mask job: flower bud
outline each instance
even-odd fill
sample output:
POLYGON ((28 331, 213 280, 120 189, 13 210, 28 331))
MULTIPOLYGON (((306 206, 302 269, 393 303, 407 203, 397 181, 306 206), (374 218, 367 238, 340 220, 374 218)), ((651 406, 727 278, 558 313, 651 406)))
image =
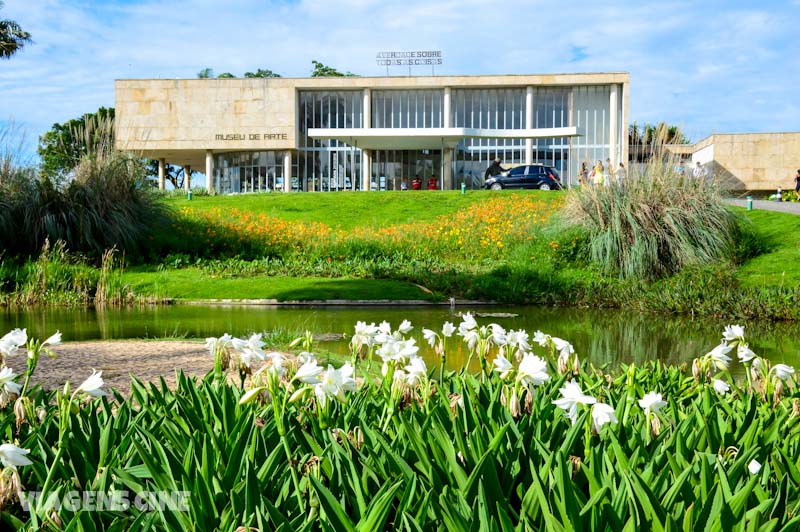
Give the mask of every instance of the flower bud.
POLYGON ((783 394, 784 389, 784 385, 783 380, 777 379, 774 390, 773 399, 773 403, 776 407, 779 404, 783 394))
POLYGON ((514 390, 510 399, 509 404, 509 409, 513 417, 515 418, 519 417, 520 413, 520 403, 519 399, 515 390, 514 390))
POLYGON ((693 377, 696 382, 700 382, 701 370, 699 361, 696 357, 693 361, 692 366, 692 371, 693 377))
POLYGON ((23 397, 18 398, 14 405, 14 409, 13 409, 16 420, 16 427, 18 431, 22 424, 26 422, 26 413, 30 402, 27 397, 23 396, 23 397))
POLYGON ((657 415, 653 414, 651 417, 651 432, 653 437, 657 437, 660 433, 661 427, 661 420, 657 415))

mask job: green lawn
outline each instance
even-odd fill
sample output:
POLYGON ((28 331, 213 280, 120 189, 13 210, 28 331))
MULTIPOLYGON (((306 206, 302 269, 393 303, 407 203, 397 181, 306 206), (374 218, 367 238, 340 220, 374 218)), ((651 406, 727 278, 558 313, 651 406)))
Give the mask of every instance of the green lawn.
POLYGON ((432 294, 411 283, 393 280, 305 277, 276 277, 208 278, 197 267, 162 271, 131 270, 123 274, 123 281, 137 293, 158 295, 162 297, 186 300, 225 299, 274 299, 280 301, 326 300, 334 299, 357 300, 432 300, 432 294))
POLYGON ((760 287, 765 286, 800 286, 800 216, 791 214, 760 210, 748 211, 740 208, 736 210, 743 213, 754 223, 757 232, 763 240, 767 247, 766 252, 744 263, 737 271, 738 276, 744 286, 760 287))
POLYGON ((235 208, 268 215, 291 221, 295 220, 321 222, 335 228, 346 229, 357 227, 382 227, 411 222, 432 220, 439 216, 453 213, 474 203, 488 198, 494 194, 522 194, 553 198, 560 193, 551 191, 505 191, 501 192, 483 191, 468 191, 465 195, 458 191, 386 191, 379 192, 297 193, 261 193, 230 196, 198 196, 189 201, 182 197, 169 197, 164 200, 173 207, 202 210, 235 208))

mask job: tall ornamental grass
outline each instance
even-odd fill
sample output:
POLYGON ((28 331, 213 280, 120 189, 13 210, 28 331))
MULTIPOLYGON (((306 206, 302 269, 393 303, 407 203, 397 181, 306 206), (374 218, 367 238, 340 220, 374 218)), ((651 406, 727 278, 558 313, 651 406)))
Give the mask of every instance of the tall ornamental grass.
POLYGON ((746 230, 741 220, 725 206, 719 186, 711 179, 696 179, 690 175, 682 176, 677 173, 670 158, 655 158, 640 169, 632 168, 627 177, 619 181, 613 180, 607 185, 587 185, 568 193, 560 220, 567 227, 583 227, 588 234, 587 254, 607 274, 628 278, 653 279, 673 274, 690 265, 703 265, 734 258, 738 239, 746 230))
POLYGON ((352 360, 339 367, 319 365, 310 332, 292 343, 302 353, 296 358, 265 350, 262 335, 239 339, 227 335, 206 340, 215 369, 200 381, 178 374, 176 387, 133 381, 130 398, 105 391, 101 373, 94 373, 80 385, 49 392, 30 384, 39 357, 61 341, 60 333, 40 343, 17 329, 0 340, 3 362, 27 368, 19 376, 9 367, 2 368, 0 518, 6 527, 29 530, 325 530, 348 531, 399 530, 796 530, 800 522, 800 395, 794 368, 763 359, 748 348, 743 326, 727 326, 719 345, 680 368, 655 362, 609 370, 583 364, 570 342, 544 334, 480 324, 468 313, 460 324, 422 332, 442 361, 430 369, 419 356, 407 320, 395 327, 358 322, 352 337, 352 360), (482 368, 478 374, 444 372, 448 351, 464 343, 482 368), (90 511, 57 502, 82 500, 88 491, 92 505, 114 493, 124 493, 128 507, 95 507, 90 511), (134 504, 136 493, 162 493, 167 504, 134 504))
POLYGON ((0 249, 5 249, 5 257, 37 254, 46 242, 64 242, 68 251, 85 253, 99 260, 106 250, 114 248, 126 252, 139 252, 157 226, 168 223, 167 208, 145 185, 146 169, 142 159, 113 149, 106 138, 110 133, 110 125, 87 125, 87 132, 77 132, 94 142, 67 180, 57 183, 45 177, 37 177, 33 168, 20 163, 9 155, 0 166, 0 249))

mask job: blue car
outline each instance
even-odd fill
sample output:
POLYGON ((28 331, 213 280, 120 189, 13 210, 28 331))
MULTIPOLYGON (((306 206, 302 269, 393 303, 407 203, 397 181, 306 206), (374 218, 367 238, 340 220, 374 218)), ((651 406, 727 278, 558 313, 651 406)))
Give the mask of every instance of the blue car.
POLYGON ((484 188, 492 190, 513 189, 562 190, 562 187, 558 171, 554 167, 541 164, 534 164, 532 165, 524 165, 515 167, 504 173, 487 179, 484 188))

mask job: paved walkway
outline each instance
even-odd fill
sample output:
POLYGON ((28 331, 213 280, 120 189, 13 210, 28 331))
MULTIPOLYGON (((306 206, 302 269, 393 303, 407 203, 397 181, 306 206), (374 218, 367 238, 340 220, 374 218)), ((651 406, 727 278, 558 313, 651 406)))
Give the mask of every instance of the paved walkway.
MULTIPOLYGON (((796 202, 780 202, 764 200, 753 200, 753 210, 765 210, 789 213, 791 214, 800 215, 800 203, 796 202)), ((747 206, 747 199, 730 199, 726 201, 732 205, 743 207, 747 206)))

